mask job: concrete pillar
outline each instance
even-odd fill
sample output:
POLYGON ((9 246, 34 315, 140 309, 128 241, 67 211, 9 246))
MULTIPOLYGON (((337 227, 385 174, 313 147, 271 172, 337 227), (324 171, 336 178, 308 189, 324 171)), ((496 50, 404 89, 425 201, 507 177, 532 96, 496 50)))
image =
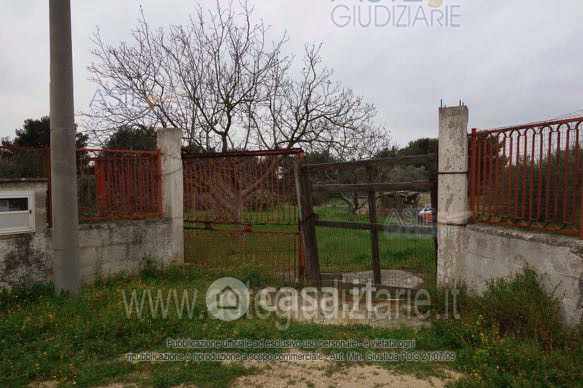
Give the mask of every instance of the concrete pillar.
POLYGON ((163 207, 164 217, 171 220, 172 226, 171 246, 172 252, 173 263, 180 264, 184 263, 184 245, 183 184, 183 169, 181 153, 182 137, 182 133, 181 129, 175 128, 162 128, 157 131, 157 145, 162 154, 161 172, 162 176, 163 207))
POLYGON ((438 170, 439 174, 438 189, 438 259, 437 272, 438 284, 443 285, 460 280, 463 269, 464 247, 464 231, 469 219, 468 194, 468 132, 467 134, 469 112, 467 106, 457 106, 439 109, 439 157, 438 170))
POLYGON ((50 50, 50 132, 52 225, 52 244, 54 252, 54 286, 57 296, 63 291, 76 295, 80 288, 80 275, 77 184, 75 138, 73 78, 70 0, 49 0, 50 50))

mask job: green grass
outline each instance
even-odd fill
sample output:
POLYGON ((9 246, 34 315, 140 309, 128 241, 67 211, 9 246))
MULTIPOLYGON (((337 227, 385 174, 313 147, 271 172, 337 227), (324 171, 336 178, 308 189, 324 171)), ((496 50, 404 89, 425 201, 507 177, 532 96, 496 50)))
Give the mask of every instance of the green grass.
MULTIPOLYGON (((231 275, 250 283, 255 289, 269 285, 281 286, 278 281, 250 266, 231 271, 216 272, 193 269, 172 268, 162 271, 149 267, 138 277, 120 277, 84 288, 78 298, 55 298, 49 285, 26 290, 2 291, 0 297, 0 386, 23 386, 31 382, 55 381, 64 386, 76 385, 87 386, 117 382, 154 386, 168 386, 180 384, 196 384, 200 386, 227 386, 237 377, 256 373, 257 369, 245 368, 242 364, 202 363, 164 363, 130 364, 122 358, 126 352, 165 351, 165 338, 222 339, 235 338, 264 339, 417 339, 417 350, 447 350, 457 352, 457 360, 451 364, 399 363, 379 366, 393 369, 398 373, 412 373, 422 376, 440 375, 447 366, 464 374, 458 386, 574 386, 583 382, 583 332, 581 328, 569 331, 561 326, 557 313, 557 300, 542 291, 537 285, 535 272, 529 270, 512 280, 492 283, 487 293, 481 297, 464 292, 459 301, 460 320, 448 319, 434 320, 429 327, 386 329, 360 325, 336 327, 292 322, 287 331, 279 331, 277 318, 262 320, 253 318, 230 322, 213 321, 205 314, 204 293, 209 284, 220 276, 231 275), (128 319, 125 313, 121 291, 126 290, 143 289, 198 289, 204 296, 197 299, 194 319, 179 319, 172 314, 166 319, 128 319)), ((443 297, 434 289, 434 312, 444 311, 443 297)), ((323 352, 342 351, 347 349, 323 350, 323 352)))
MULTIPOLYGON (((370 232, 357 230, 342 230, 330 228, 318 227, 317 232, 319 254, 322 271, 334 272, 371 270, 371 239, 370 232)), ((422 273, 433 273, 435 269, 435 256, 433 236, 417 236, 413 234, 396 234, 379 232, 379 240, 381 267, 385 269, 408 269, 422 273)))
MULTIPOLYGON (((272 321, 245 322, 234 324, 220 322, 195 314, 194 319, 127 319, 121 294, 122 290, 145 289, 196 289, 204 292, 210 283, 218 278, 219 274, 174 268, 162 273, 154 269, 144 271, 141 277, 122 277, 84 288, 79 298, 54 298, 50 286, 38 286, 31 290, 3 291, 0 300, 0 351, 3 356, 0 362, 0 386, 21 386, 33 381, 57 381, 64 385, 78 384, 84 386, 108 383, 112 381, 133 382, 146 385, 167 386, 182 383, 192 383, 204 386, 224 386, 238 376, 253 372, 238 366, 230 367, 213 363, 203 363, 188 366, 181 364, 131 364, 122 359, 123 353, 165 349, 163 342, 167 337, 212 338, 247 336, 257 332, 274 335, 278 331, 272 321)), ((253 275, 252 270, 244 273, 233 271, 232 275, 254 282, 259 286, 266 281, 259 275, 253 275)), ((204 293, 197 300, 196 311, 203 311, 204 293)))
POLYGON ((363 223, 369 223, 369 218, 368 214, 352 214, 349 209, 346 203, 340 199, 336 198, 333 198, 325 203, 315 207, 314 212, 318 214, 319 218, 323 220, 338 221, 343 221, 363 223))
MULTIPOLYGON (((237 227, 233 225, 213 224, 214 232, 204 231, 186 232, 186 255, 188 262, 219 267, 250 263, 269 269, 274 268, 279 272, 288 272, 290 264, 297 266, 299 248, 297 236, 289 235, 265 235, 260 232, 276 232, 297 233, 299 229, 297 223, 288 225, 253 225, 253 231, 258 233, 246 233, 241 237, 233 233, 237 227)), ((338 229, 317 226, 317 239, 321 270, 325 272, 341 272, 368 271, 372 268, 370 231, 338 229)), ((381 232, 379 236, 381 267, 385 269, 403 269, 420 275, 428 282, 435 280, 435 250, 432 236, 381 232)), ((321 220, 346 221, 364 223, 369 223, 368 215, 357 214, 352 215, 343 201, 337 198, 332 198, 326 203, 315 208, 315 212, 321 220)), ((248 217, 255 219, 265 219, 265 214, 261 213, 252 214, 245 212, 248 217)), ((204 224, 186 224, 200 228, 204 228, 204 224)), ((397 218, 392 218, 389 223, 398 224, 397 218)), ((380 222, 386 222, 381 216, 380 222)))
MULTIPOLYGON (((371 236, 369 231, 339 229, 324 227, 317 227, 317 236, 321 270, 327 272, 340 272, 363 271, 371 270, 372 265, 371 252, 371 236)), ((385 232, 379 232, 379 241, 381 268, 386 269, 401 269, 419 274, 428 281, 432 281, 435 277, 435 253, 433 237, 429 235, 417 235, 408 233, 400 234, 385 232)), ((369 223, 369 217, 365 214, 351 214, 347 206, 341 199, 333 198, 323 205, 316 207, 315 211, 321 220, 342 221, 361 223, 369 223)), ((399 224, 397 218, 379 216, 379 223, 399 224)))

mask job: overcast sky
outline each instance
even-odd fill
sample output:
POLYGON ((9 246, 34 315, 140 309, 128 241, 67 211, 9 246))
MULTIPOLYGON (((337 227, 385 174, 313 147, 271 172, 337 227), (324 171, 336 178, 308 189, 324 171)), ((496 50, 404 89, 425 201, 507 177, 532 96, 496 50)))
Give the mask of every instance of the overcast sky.
MULTIPOLYGON (((421 25, 410 28, 336 27, 332 21, 332 9, 339 5, 371 4, 354 0, 255 0, 256 12, 276 33, 289 32, 289 47, 299 54, 305 42, 324 42, 323 55, 326 63, 336 71, 336 77, 376 104, 380 113, 379 120, 389 128, 394 142, 402 145, 418 137, 437 136, 437 110, 441 99, 450 106, 462 99, 470 108, 470 127, 487 128, 557 117, 583 108, 583 0, 522 0, 502 1, 480 0, 444 0, 446 5, 459 5, 458 28, 431 28, 421 25)), ((26 118, 36 118, 49 113, 49 73, 48 0, 0 0, 0 137, 11 136, 26 118)), ((151 24, 162 26, 185 23, 196 2, 191 0, 72 0, 72 14, 76 111, 86 111, 96 88, 88 79, 87 66, 90 62, 91 36, 98 26, 106 39, 113 43, 126 39, 136 22, 141 4, 151 24)), ((378 4, 390 6, 404 1, 379 0, 378 4)))

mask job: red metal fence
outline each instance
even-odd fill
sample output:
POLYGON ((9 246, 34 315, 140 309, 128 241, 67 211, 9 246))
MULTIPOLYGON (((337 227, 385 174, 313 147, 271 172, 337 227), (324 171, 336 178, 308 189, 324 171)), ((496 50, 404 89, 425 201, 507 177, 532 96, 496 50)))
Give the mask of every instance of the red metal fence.
POLYGON ((581 132, 583 128, 583 117, 579 117, 484 131, 472 130, 470 150, 471 157, 470 197, 471 218, 473 222, 483 222, 497 224, 503 224, 567 235, 577 235, 583 239, 582 185, 582 168, 583 157, 581 132))
POLYGON ((269 269, 276 275, 290 280, 298 278, 303 267, 294 176, 295 161, 302 156, 301 150, 278 150, 274 151, 220 153, 183 155, 184 181, 185 253, 187 260, 202 265, 225 266, 235 264, 248 263, 269 269))
MULTIPOLYGON (((76 154, 79 207, 79 217, 81 222, 101 221, 121 219, 134 219, 157 218, 162 216, 161 160, 159 151, 112 150, 102 149, 78 149, 76 154)), ((48 179, 47 212, 48 224, 51 220, 50 179, 50 148, 27 148, 7 146, 0 146, 0 179, 48 179)))
POLYGON ((25 178, 29 179, 33 178, 40 179, 44 179, 48 177, 48 170, 50 162, 48 148, 29 148, 10 146, 0 146, 0 179, 17 178, 25 178))
POLYGON ((162 217, 162 202, 161 159, 159 151, 112 150, 101 149, 77 149, 77 164, 79 207, 80 221, 101 221, 108 220, 157 218, 162 217))

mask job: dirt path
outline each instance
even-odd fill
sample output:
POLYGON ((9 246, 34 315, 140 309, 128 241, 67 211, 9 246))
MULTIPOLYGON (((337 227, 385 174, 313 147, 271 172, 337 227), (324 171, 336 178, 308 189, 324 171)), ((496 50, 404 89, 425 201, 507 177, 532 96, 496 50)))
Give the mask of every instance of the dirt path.
POLYGON ((313 387, 317 388, 366 386, 367 387, 413 387, 417 388, 434 387, 445 387, 449 380, 434 378, 427 380, 422 380, 410 375, 397 375, 379 367, 371 366, 356 366, 331 373, 319 367, 293 364, 282 365, 276 364, 256 375, 243 377, 236 380, 233 387, 313 387))
POLYGON ((427 380, 420 379, 412 375, 398 374, 379 366, 365 365, 357 365, 349 367, 343 367, 330 361, 293 361, 295 362, 249 363, 245 363, 245 367, 255 367, 259 369, 258 374, 238 378, 232 386, 237 387, 313 387, 317 388, 366 386, 367 387, 413 387, 417 388, 432 387, 445 387, 447 383, 457 379, 458 375, 451 371, 448 378, 438 378, 434 377, 427 380))
MULTIPOLYGON (((245 363, 245 367, 256 367, 259 371, 255 374, 241 377, 235 380, 232 386, 237 388, 250 387, 280 388, 289 387, 339 388, 366 387, 427 388, 442 388, 459 377, 457 373, 450 372, 448 378, 440 378, 434 377, 427 379, 421 379, 411 375, 396 373, 378 366, 364 365, 357 365, 349 367, 342 367, 331 362, 315 361, 295 361, 293 362, 252 363, 245 363)), ((100 388, 117 388, 138 387, 138 384, 118 383, 101 385, 100 388)), ((57 382, 47 381, 40 383, 30 384, 29 387, 42 388, 54 388, 58 386, 57 382)), ((190 384, 181 384, 176 388, 194 388, 198 386, 190 384)))

